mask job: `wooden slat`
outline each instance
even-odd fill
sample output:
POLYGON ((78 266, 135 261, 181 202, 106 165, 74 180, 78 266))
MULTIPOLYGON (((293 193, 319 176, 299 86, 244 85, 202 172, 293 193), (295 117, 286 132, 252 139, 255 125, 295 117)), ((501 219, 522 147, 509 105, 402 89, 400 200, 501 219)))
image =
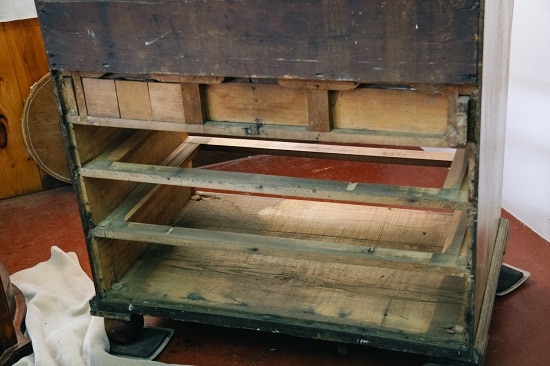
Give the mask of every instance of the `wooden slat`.
POLYGON ((356 202, 456 209, 462 209, 469 208, 470 204, 465 197, 465 193, 452 190, 371 184, 273 176, 267 176, 255 174, 224 172, 196 169, 184 169, 143 164, 138 164, 115 162, 108 160, 98 159, 87 164, 80 169, 80 173, 85 177, 131 181, 160 184, 189 186, 210 189, 216 189, 263 194, 290 196, 308 198, 356 202))
POLYGON ((459 273, 463 270, 458 268, 466 265, 465 260, 454 255, 426 253, 413 251, 351 245, 340 243, 336 244, 318 241, 278 237, 273 237, 239 233, 223 232, 208 230, 110 220, 108 218, 90 231, 95 237, 152 243, 199 249, 213 248, 242 253, 252 253, 262 255, 270 255, 285 256, 292 251, 292 258, 303 258, 313 260, 332 262, 342 262, 352 265, 364 265, 387 266, 389 261, 413 266, 432 266, 448 268, 453 273, 459 273))
POLYGON ((454 255, 458 255, 462 246, 468 224, 468 216, 466 211, 458 211, 458 210, 454 212, 453 217, 451 224, 448 229, 447 235, 444 242, 442 252, 447 254, 454 255))
POLYGON ((488 338, 490 324, 493 311, 493 307, 496 296, 494 296, 497 290, 499 276, 501 272, 503 257, 507 245, 509 232, 509 224, 508 220, 500 218, 499 222, 492 255, 490 260, 486 285, 482 286, 485 290, 480 300, 480 309, 479 318, 474 340, 474 346, 477 352, 477 359, 483 359, 482 355, 485 353, 489 337, 488 338))
POLYGON ((310 131, 329 132, 331 129, 330 112, 328 90, 322 89, 307 89, 307 100, 308 120, 310 131))
POLYGON ((181 90, 183 97, 184 115, 184 119, 185 123, 192 124, 202 124, 205 119, 201 94, 200 87, 198 84, 188 83, 182 83, 181 86, 181 90))
POLYGON ((74 89, 76 104, 78 110, 78 114, 81 118, 85 118, 88 116, 88 112, 86 102, 86 98, 84 94, 84 88, 82 79, 78 73, 73 71, 71 74, 72 82, 74 89))
POLYGON ((270 125, 259 122, 247 123, 239 123, 207 121, 202 125, 188 124, 160 121, 153 123, 147 121, 97 117, 91 116, 84 118, 66 116, 67 121, 76 125, 86 125, 141 129, 186 132, 194 134, 202 134, 226 136, 264 138, 297 141, 307 141, 356 144, 370 144, 425 147, 449 147, 445 134, 434 134, 408 133, 396 134, 382 131, 337 129, 333 129, 329 132, 320 132, 310 131, 308 127, 300 127, 280 125, 270 125))
POLYGON ((244 152, 266 154, 277 154, 307 156, 320 158, 353 160, 366 161, 380 161, 388 163, 393 163, 438 166, 449 166, 455 157, 454 153, 444 152, 433 152, 414 150, 367 147, 337 145, 332 145, 292 142, 228 138, 224 138, 200 136, 189 136, 186 141, 203 145, 224 147, 244 152))
POLYGON ((450 169, 444 184, 444 188, 451 189, 460 189, 464 180, 468 166, 469 157, 465 149, 456 149, 453 160, 451 164, 450 169))

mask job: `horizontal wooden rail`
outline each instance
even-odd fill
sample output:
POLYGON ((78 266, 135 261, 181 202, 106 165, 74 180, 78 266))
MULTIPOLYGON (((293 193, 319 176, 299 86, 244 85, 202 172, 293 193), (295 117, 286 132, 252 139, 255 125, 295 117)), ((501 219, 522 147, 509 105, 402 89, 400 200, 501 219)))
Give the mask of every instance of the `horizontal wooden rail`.
POLYGON ((183 168, 142 164, 117 162, 106 159, 97 159, 80 168, 80 174, 84 177, 138 182, 191 187, 293 197, 362 203, 397 205, 451 209, 467 209, 471 205, 468 201, 466 195, 462 190, 429 188, 348 182, 266 175, 208 170, 193 168, 183 168))
POLYGON ((445 134, 409 133, 405 132, 395 133, 390 132, 364 129, 354 129, 334 128, 329 132, 323 132, 311 131, 308 127, 255 123, 206 121, 202 124, 188 124, 179 122, 161 121, 153 121, 123 118, 84 116, 72 116, 68 115, 64 118, 70 123, 84 125, 153 130, 159 130, 181 132, 197 134, 257 138, 279 140, 326 142, 339 143, 392 145, 399 146, 409 146, 452 147, 456 146, 452 138, 445 134))
POLYGON ((372 247, 310 240, 266 236, 179 227, 106 220, 90 231, 95 237, 143 242, 195 248, 222 248, 226 250, 233 250, 262 255, 281 255, 281 251, 290 251, 301 254, 309 259, 331 261, 338 261, 345 257, 345 263, 363 265, 367 264, 372 265, 374 261, 391 261, 409 264, 433 266, 447 268, 454 273, 460 272, 466 265, 466 259, 458 256, 442 253, 429 253, 414 251, 372 247))
POLYGON ((189 143, 200 144, 202 147, 235 151, 273 155, 285 155, 343 160, 362 161, 420 165, 449 167, 455 156, 454 152, 430 152, 419 150, 341 145, 333 145, 314 143, 286 142, 278 141, 225 138, 198 136, 189 136, 185 141, 189 143))

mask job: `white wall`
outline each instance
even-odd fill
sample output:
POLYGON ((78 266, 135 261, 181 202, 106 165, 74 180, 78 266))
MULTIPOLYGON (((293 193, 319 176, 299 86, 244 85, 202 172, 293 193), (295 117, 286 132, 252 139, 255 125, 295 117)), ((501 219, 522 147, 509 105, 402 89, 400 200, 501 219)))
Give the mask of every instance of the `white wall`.
POLYGON ((521 221, 546 239, 550 241, 550 20, 550 0, 515 0, 510 65, 509 94, 505 152, 503 195, 503 207, 521 221))

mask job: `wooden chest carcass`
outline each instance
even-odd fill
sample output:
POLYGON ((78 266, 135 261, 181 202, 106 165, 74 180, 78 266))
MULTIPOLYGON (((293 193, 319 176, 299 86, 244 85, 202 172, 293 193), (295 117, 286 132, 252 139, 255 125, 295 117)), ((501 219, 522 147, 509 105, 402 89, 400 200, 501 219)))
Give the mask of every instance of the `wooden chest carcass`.
POLYGON ((126 320, 134 313, 360 344, 423 354, 476 365, 482 362, 497 279, 507 235, 507 221, 500 219, 500 203, 511 8, 511 1, 377 1, 327 0, 318 2, 281 0, 89 1, 36 0, 51 70, 55 79, 74 181, 78 194, 96 290, 91 313, 126 320), (448 167, 447 179, 439 186, 381 184, 209 169, 192 166, 195 155, 205 150, 369 162, 448 167), (443 147, 453 149, 433 152, 420 147, 443 147))

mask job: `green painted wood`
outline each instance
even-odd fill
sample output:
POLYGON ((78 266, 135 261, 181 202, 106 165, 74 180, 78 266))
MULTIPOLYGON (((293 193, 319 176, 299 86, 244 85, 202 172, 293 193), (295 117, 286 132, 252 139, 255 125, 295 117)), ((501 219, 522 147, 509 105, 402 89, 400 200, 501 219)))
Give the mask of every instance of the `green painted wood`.
POLYGON ((350 182, 346 182, 244 173, 219 171, 191 168, 183 168, 133 163, 116 162, 106 159, 97 159, 88 163, 78 170, 83 177, 171 185, 186 186, 205 189, 212 189, 294 197, 365 203, 386 204, 453 209, 467 209, 471 207, 471 203, 467 199, 467 192, 461 190, 399 186, 350 182))

